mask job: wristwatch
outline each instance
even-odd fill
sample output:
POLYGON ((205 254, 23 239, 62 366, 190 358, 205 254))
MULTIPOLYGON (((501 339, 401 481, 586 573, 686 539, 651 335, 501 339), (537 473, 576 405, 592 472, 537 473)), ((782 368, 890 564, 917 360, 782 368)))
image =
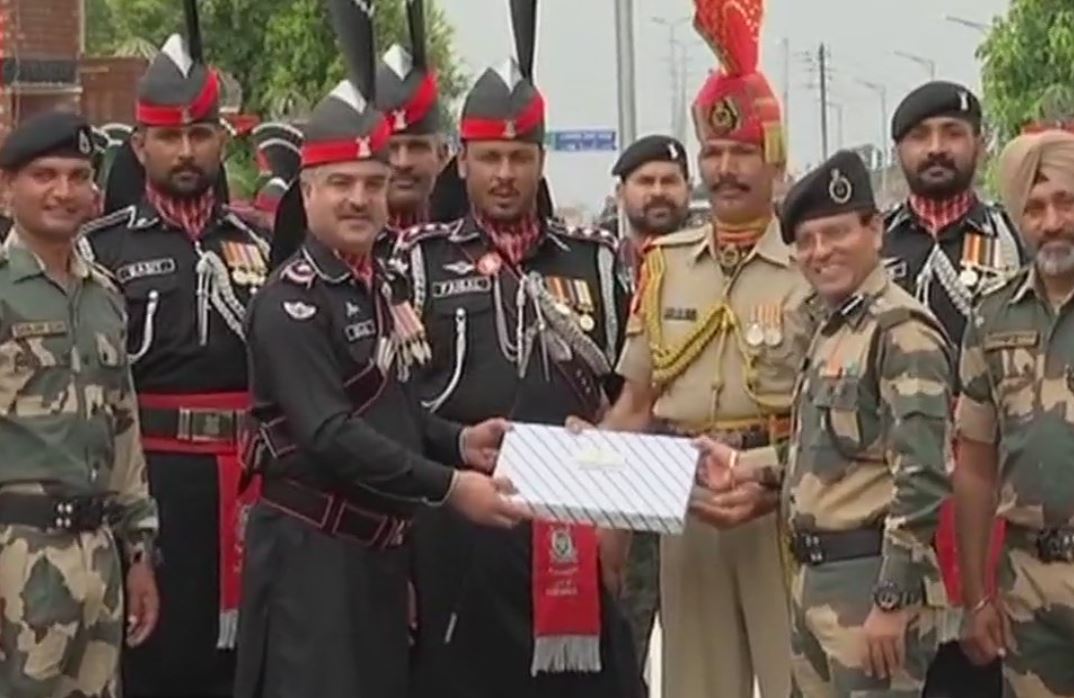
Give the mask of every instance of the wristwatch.
POLYGON ((905 591, 895 583, 890 581, 885 581, 877 584, 873 592, 873 601, 876 607, 885 612, 893 612, 904 608, 920 600, 920 594, 905 591))

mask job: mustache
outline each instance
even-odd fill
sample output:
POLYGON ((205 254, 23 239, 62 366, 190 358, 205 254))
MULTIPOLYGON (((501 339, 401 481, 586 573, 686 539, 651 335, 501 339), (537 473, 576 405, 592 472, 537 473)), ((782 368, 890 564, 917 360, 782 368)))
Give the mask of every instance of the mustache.
POLYGON ((511 185, 504 184, 502 185, 493 186, 490 190, 491 194, 504 197, 517 196, 518 192, 517 188, 511 185))
POLYGON ((656 208, 665 208, 673 210, 675 209, 675 204, 669 199, 662 197, 655 197, 643 206, 643 212, 647 213, 656 208))
POLYGON ((207 174, 203 169, 196 165, 192 164, 183 164, 176 167, 171 170, 171 175, 188 174, 194 174, 204 178, 207 174))
POLYGON ((938 166, 952 171, 957 170, 957 166, 951 158, 943 154, 929 155, 918 169, 919 174, 933 167, 938 166))
POLYGON ((751 189, 742 182, 734 175, 725 174, 718 177, 715 182, 711 185, 710 190, 716 192, 726 189, 736 189, 743 192, 747 192, 751 189))

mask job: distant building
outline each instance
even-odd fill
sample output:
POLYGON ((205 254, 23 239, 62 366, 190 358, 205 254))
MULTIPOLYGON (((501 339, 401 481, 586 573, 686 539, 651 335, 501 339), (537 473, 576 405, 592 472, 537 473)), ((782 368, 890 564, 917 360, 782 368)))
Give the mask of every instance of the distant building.
POLYGON ((0 131, 5 132, 26 117, 41 111, 57 108, 79 111, 81 91, 78 72, 78 64, 83 46, 83 6, 81 0, 0 0, 0 131))

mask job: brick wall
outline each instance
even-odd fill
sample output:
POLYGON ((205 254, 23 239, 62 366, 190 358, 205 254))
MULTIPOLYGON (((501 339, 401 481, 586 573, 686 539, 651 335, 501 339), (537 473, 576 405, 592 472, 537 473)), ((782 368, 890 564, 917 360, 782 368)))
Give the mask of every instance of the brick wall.
POLYGON ((15 53, 22 57, 59 58, 76 59, 80 50, 80 0, 0 0, 0 5, 4 6, 7 16, 6 26, 8 31, 3 44, 3 55, 11 56, 15 53))
POLYGON ((113 57, 115 58, 85 58, 80 62, 79 79, 82 86, 82 113, 94 124, 117 122, 130 124, 134 122, 137 83, 147 66, 145 59, 113 57))

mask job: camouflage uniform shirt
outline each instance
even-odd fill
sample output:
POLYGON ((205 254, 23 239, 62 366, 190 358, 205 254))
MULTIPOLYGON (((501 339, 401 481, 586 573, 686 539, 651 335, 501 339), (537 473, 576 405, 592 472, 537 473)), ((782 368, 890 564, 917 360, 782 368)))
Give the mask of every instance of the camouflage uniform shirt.
POLYGON ((112 493, 113 501, 123 507, 123 519, 118 529, 130 539, 149 536, 157 529, 157 508, 149 496, 143 456, 138 436, 137 411, 125 345, 126 321, 122 298, 105 273, 75 253, 71 261, 72 283, 66 290, 46 275, 41 261, 22 244, 17 232, 13 232, 0 249, 0 485, 50 483, 73 495, 112 493))
POLYGON ((814 338, 796 389, 795 429, 784 486, 784 510, 794 531, 835 531, 882 527, 884 532, 879 583, 892 582, 905 591, 923 590, 927 605, 942 605, 947 602, 932 544, 940 505, 950 490, 945 471, 948 452, 948 413, 951 397, 952 367, 945 333, 926 308, 891 281, 879 266, 841 307, 829 315, 814 338))

